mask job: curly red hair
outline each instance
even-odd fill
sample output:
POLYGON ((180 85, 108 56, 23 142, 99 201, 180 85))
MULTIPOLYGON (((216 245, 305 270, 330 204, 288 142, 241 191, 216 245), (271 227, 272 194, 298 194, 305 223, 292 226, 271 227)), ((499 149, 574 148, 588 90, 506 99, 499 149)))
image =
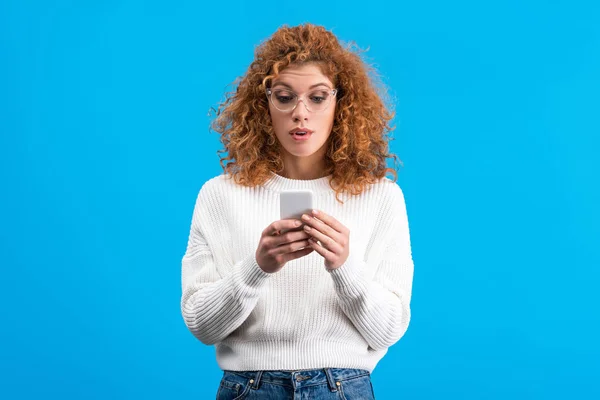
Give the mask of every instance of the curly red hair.
POLYGON ((389 153, 387 136, 394 128, 389 125, 394 113, 387 108, 382 99, 386 94, 385 88, 379 81, 374 69, 366 64, 352 45, 342 46, 334 34, 322 27, 308 24, 293 27, 283 26, 256 48, 254 60, 243 77, 238 78, 236 91, 227 93, 225 100, 219 106, 211 128, 221 135, 220 139, 225 148, 216 153, 227 153, 227 157, 220 157, 221 167, 239 184, 246 186, 256 186, 265 182, 272 172, 281 172, 284 166, 280 153, 280 145, 276 138, 270 119, 268 101, 265 92, 279 72, 288 66, 314 62, 338 89, 337 101, 332 132, 328 140, 325 161, 327 175, 332 175, 330 185, 336 193, 336 199, 343 191, 356 196, 391 171, 397 181, 396 169, 386 167, 387 158, 399 159, 396 155, 389 153))

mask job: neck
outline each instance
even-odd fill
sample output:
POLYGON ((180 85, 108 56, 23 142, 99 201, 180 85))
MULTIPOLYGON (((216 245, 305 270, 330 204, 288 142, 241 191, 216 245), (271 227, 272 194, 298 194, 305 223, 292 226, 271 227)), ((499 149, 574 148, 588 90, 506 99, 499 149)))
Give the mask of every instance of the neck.
POLYGON ((325 169, 325 161, 323 155, 319 152, 307 157, 299 157, 288 154, 283 155, 284 170, 277 172, 281 176, 289 179, 300 180, 312 180, 324 177, 328 175, 325 169))
POLYGON ((304 170, 300 168, 301 169, 285 169, 277 174, 283 177, 294 180, 312 180, 322 178, 327 175, 324 169, 320 169, 316 170, 312 168, 304 170))

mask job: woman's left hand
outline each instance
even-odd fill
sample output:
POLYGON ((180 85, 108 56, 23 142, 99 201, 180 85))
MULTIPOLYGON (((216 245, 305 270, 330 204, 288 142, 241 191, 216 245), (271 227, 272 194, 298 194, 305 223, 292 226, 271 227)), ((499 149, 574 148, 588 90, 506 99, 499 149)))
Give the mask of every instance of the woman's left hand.
POLYGON ((317 210, 313 210, 312 215, 303 214, 302 220, 305 224, 303 230, 313 237, 309 241, 311 247, 325 259, 325 267, 330 270, 339 268, 347 260, 349 253, 349 229, 342 224, 333 217, 317 210), (321 244, 317 243, 318 240, 321 244))

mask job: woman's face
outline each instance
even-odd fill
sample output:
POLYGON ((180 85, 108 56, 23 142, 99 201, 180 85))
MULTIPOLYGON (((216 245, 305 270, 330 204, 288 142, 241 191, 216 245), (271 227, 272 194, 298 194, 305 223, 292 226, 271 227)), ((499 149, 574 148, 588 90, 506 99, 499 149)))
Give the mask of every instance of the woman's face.
POLYGON ((324 156, 327 149, 325 145, 333 127, 336 102, 336 97, 330 98, 327 108, 321 111, 313 111, 314 102, 321 100, 317 96, 310 99, 308 95, 316 92, 325 93, 334 89, 333 83, 324 75, 316 64, 307 64, 299 66, 289 66, 280 72, 271 85, 272 99, 273 101, 277 93, 283 101, 289 101, 290 92, 295 93, 300 99, 293 111, 282 111, 277 108, 269 101, 270 114, 275 134, 282 147, 284 159, 290 156, 301 157, 314 156, 315 160, 324 156), (303 137, 290 133, 296 128, 312 130, 303 137))

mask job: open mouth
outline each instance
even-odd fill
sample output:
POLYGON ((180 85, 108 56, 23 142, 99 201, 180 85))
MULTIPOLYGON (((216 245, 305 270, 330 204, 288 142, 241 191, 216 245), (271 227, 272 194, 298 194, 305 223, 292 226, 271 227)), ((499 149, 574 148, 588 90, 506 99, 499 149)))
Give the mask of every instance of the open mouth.
POLYGON ((291 133, 292 138, 296 141, 304 141, 309 139, 312 133, 313 132, 302 131, 299 131, 291 133))
POLYGON ((313 131, 307 128, 303 128, 299 127, 294 129, 290 131, 290 135, 295 139, 293 140, 306 140, 312 135, 313 131))

